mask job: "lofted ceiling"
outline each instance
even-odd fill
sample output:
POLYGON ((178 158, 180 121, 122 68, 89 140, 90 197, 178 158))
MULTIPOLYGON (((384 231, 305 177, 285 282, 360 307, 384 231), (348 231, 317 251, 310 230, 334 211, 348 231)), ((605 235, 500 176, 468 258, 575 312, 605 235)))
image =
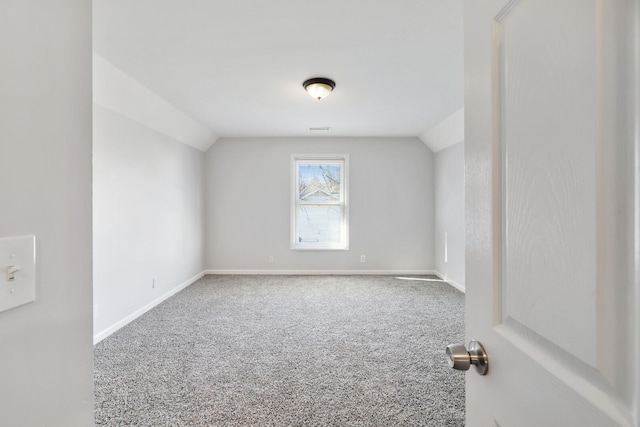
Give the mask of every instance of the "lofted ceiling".
POLYGON ((94 52, 221 137, 368 136, 418 136, 463 107, 463 65, 462 0, 326 0, 322 2, 305 0, 93 0, 94 52), (317 76, 335 79, 336 90, 320 102, 308 95, 301 86, 304 80, 317 76), (329 131, 311 131, 315 127, 331 127, 329 131))

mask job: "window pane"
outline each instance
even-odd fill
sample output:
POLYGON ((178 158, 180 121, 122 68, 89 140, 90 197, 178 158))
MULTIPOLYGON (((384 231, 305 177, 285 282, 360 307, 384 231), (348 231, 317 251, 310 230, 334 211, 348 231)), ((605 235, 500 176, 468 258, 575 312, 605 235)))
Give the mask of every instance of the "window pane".
POLYGON ((334 155, 292 155, 292 221, 291 249, 325 249, 348 250, 348 208, 347 204, 348 190, 347 186, 348 176, 348 155, 334 155))
POLYGON ((303 201, 314 202, 341 201, 340 189, 341 164, 329 164, 307 163, 300 162, 298 166, 299 187, 298 190, 298 199, 303 201))
POLYGON ((298 243, 312 242, 315 243, 338 243, 341 241, 340 237, 342 217, 342 210, 341 206, 329 205, 303 205, 297 207, 296 217, 297 225, 297 237, 298 243))

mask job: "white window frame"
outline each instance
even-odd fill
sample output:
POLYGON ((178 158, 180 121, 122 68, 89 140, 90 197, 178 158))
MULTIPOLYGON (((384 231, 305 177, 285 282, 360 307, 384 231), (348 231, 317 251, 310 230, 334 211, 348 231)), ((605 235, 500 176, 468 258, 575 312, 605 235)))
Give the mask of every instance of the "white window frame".
POLYGON ((296 250, 349 250, 349 241, 348 224, 349 220, 348 207, 348 181, 349 159, 348 154, 291 154, 291 215, 290 219, 291 225, 291 249, 296 250), (342 210, 342 215, 340 229, 340 241, 336 243, 318 242, 299 242, 297 228, 297 211, 299 205, 332 205, 341 206, 342 210), (299 177, 298 172, 300 164, 330 164, 337 163, 341 165, 340 191, 341 197, 339 201, 306 202, 299 199, 299 177))

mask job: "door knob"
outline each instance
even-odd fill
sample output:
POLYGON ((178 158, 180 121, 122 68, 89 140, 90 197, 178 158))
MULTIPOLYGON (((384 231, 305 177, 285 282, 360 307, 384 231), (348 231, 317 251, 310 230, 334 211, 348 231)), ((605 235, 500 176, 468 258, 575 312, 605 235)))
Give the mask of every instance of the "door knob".
POLYGON ((448 363, 451 368, 465 371, 469 369, 471 365, 475 366, 477 372, 481 375, 486 375, 488 368, 488 358, 483 346, 477 341, 471 339, 468 349, 463 345, 457 344, 446 346, 446 352, 448 359, 448 363))

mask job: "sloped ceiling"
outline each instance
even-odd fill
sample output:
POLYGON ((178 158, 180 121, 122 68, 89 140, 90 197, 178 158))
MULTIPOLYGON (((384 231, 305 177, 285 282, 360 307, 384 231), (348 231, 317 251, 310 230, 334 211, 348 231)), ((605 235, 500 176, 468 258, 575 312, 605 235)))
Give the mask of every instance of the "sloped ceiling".
POLYGON ((94 52, 220 137, 370 136, 420 136, 463 107, 463 59, 462 0, 328 0, 321 2, 303 0, 94 0, 94 52), (317 76, 329 77, 338 83, 334 93, 320 101, 314 100, 302 88, 302 81, 317 76), (311 127, 330 127, 331 131, 311 131, 311 127))

